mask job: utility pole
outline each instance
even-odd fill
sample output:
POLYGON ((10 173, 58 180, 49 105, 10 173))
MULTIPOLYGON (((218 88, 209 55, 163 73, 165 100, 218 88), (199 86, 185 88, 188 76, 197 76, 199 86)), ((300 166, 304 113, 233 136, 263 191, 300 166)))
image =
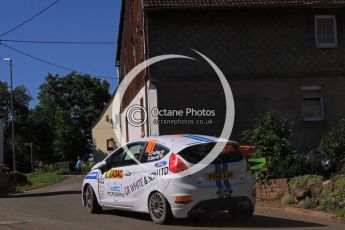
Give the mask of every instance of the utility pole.
POLYGON ((31 163, 31 172, 33 172, 33 142, 30 143, 30 150, 31 148, 30 153, 31 157, 30 155, 31 163))
POLYGON ((33 142, 29 142, 31 143, 24 143, 24 146, 29 146, 30 148, 30 159, 31 165, 30 163, 31 167, 31 172, 34 172, 33 161, 33 142))
POLYGON ((11 93, 10 97, 11 101, 11 112, 12 130, 12 145, 13 163, 13 170, 15 173, 16 169, 16 163, 15 146, 15 135, 14 118, 14 107, 13 102, 14 104, 13 95, 13 71, 12 58, 4 58, 3 60, 7 62, 9 62, 10 67, 10 71, 11 89, 11 93))

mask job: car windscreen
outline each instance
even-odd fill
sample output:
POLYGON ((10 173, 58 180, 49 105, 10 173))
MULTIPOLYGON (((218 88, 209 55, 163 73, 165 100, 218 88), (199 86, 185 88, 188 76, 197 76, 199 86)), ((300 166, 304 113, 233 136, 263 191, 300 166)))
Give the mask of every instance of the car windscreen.
MULTIPOLYGON (((183 158, 190 163, 191 163, 195 164, 199 162, 209 154, 214 147, 216 143, 208 143, 204 144, 201 144, 188 147, 178 153, 183 158)), ((213 162, 212 161, 213 164, 218 163, 227 163, 241 161, 243 158, 242 154, 239 151, 237 147, 231 144, 227 144, 224 148, 223 150, 213 162)))

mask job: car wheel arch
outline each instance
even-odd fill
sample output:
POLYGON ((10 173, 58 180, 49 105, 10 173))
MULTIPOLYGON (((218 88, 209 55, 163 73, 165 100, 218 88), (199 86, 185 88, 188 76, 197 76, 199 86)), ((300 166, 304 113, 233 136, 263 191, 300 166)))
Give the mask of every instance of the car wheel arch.
POLYGON ((83 193, 82 197, 83 201, 82 199, 83 202, 83 205, 86 206, 86 200, 84 199, 86 199, 85 195, 87 187, 92 185, 88 184, 90 183, 86 183, 86 185, 85 183, 82 189, 82 195, 83 193))
POLYGON ((96 197, 96 198, 99 204, 101 204, 98 194, 97 194, 95 189, 93 185, 90 183, 85 183, 85 186, 84 184, 82 191, 83 191, 82 195, 83 193, 82 200, 83 198, 83 203, 84 207, 86 205, 85 198, 85 193, 88 186, 91 186, 93 190, 96 194, 95 193, 96 197))
POLYGON ((153 193, 154 194, 156 192, 160 193, 166 200, 168 205, 169 205, 169 208, 171 208, 171 205, 168 199, 167 198, 161 191, 157 190, 154 190, 150 192, 147 198, 147 210, 149 206, 149 199, 153 193))

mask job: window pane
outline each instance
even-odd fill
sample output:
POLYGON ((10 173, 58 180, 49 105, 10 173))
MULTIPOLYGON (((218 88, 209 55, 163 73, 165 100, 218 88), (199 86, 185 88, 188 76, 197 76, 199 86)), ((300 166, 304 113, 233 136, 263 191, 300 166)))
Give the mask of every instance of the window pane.
POLYGON ((308 121, 317 120, 323 120, 322 114, 321 99, 319 98, 304 98, 303 100, 302 111, 304 120, 308 121))
POLYGON ((170 150, 167 148, 161 145, 157 144, 155 144, 154 150, 148 153, 145 152, 142 158, 142 162, 151 162, 156 161, 162 159, 165 155, 169 153, 170 150))
POLYGON ((143 150, 144 144, 136 144, 134 145, 129 147, 129 149, 130 153, 127 153, 125 159, 125 160, 129 160, 132 159, 131 154, 137 159, 138 159, 142 150, 143 150))
MULTIPOLYGON (((187 161, 194 164, 198 163, 206 157, 214 147, 217 143, 209 143, 207 144, 202 144, 189 147, 185 149, 178 153, 181 157, 182 157, 187 161)), ((211 164, 224 163, 241 161, 243 158, 242 154, 232 145, 231 144, 227 144, 223 151, 219 154, 219 155, 211 164)))
POLYGON ((122 149, 120 149, 114 153, 113 154, 109 159, 109 164, 111 167, 115 167, 120 164, 120 163, 123 159, 125 156, 125 151, 122 149))
POLYGON ((316 20, 317 26, 316 24, 317 30, 317 38, 318 44, 336 44, 334 27, 335 19, 333 18, 317 18, 316 20))

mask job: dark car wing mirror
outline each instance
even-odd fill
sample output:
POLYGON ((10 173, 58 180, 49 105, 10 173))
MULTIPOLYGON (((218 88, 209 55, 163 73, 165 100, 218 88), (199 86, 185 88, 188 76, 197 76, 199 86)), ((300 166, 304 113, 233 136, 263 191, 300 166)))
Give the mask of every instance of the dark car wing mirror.
POLYGON ((107 162, 103 162, 99 165, 98 169, 102 172, 102 175, 106 170, 107 172, 108 166, 107 162))

